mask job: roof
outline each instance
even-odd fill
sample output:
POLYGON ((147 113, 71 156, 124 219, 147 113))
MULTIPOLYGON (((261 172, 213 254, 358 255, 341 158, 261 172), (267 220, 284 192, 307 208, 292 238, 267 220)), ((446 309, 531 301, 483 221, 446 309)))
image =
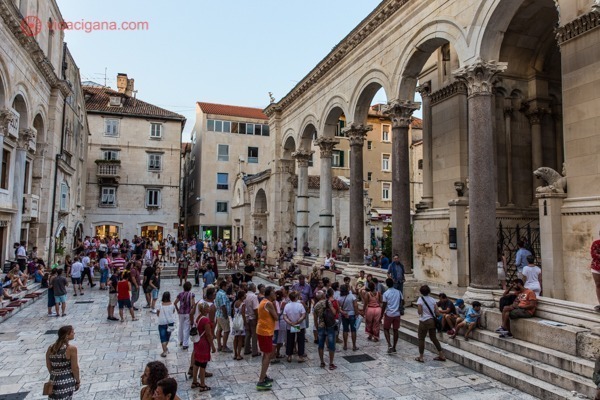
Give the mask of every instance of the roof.
POLYGON ((86 108, 88 112, 95 113, 102 113, 118 115, 127 115, 143 117, 151 117, 164 119, 179 120, 185 123, 186 119, 184 116, 159 107, 111 89, 107 87, 102 87, 84 86, 83 88, 86 101, 86 108), (115 96, 122 97, 122 106, 109 106, 110 98, 115 96))
MULTIPOLYGON (((339 177, 333 175, 331 186, 332 184, 332 189, 337 190, 349 190, 349 186, 344 183, 339 177)), ((312 175, 308 177, 308 189, 320 189, 320 176, 312 176, 312 175)), ((291 183, 296 190, 298 186, 298 179, 297 175, 293 175, 291 183)))
POLYGON ((182 142, 181 145, 181 152, 184 154, 188 152, 190 152, 192 143, 188 142, 182 142))
POLYGON ((225 116, 230 116, 253 119, 268 120, 268 117, 264 114, 262 109, 256 108, 238 106, 201 102, 197 102, 198 107, 199 106, 203 113, 208 114, 220 115, 225 116))

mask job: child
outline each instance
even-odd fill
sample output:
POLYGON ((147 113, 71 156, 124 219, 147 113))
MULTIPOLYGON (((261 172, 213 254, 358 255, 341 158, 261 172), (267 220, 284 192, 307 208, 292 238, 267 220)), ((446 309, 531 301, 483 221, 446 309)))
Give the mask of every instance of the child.
POLYGON ((463 326, 467 329, 464 336, 466 341, 468 341, 469 335, 479 324, 479 320, 481 316, 480 309, 481 311, 481 305, 478 301, 474 301, 471 308, 467 310, 464 321, 458 323, 453 333, 450 338, 454 339, 460 330, 463 326))
POLYGON ((444 317, 445 320, 450 329, 446 332, 450 335, 454 334, 454 332, 456 325, 464 320, 467 309, 464 303, 464 299, 457 299, 455 303, 455 313, 446 314, 444 317))

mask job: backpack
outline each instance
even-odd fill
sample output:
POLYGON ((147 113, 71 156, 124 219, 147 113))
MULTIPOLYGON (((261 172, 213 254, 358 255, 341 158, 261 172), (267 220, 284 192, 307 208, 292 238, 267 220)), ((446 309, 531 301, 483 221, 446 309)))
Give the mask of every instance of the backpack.
POLYGON ((325 308, 323 314, 323 320, 326 328, 330 328, 334 327, 337 323, 335 316, 335 315, 331 310, 329 306, 329 301, 326 301, 325 308))

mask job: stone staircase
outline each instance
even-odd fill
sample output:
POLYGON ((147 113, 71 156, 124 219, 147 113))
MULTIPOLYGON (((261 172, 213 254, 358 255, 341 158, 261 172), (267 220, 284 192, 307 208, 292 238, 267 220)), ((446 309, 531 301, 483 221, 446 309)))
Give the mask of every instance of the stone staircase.
POLYGON ((46 298, 45 294, 47 289, 42 289, 40 283, 30 283, 27 290, 16 294, 12 296, 13 300, 4 300, 0 301, 0 323, 11 317, 21 310, 38 300, 46 298))

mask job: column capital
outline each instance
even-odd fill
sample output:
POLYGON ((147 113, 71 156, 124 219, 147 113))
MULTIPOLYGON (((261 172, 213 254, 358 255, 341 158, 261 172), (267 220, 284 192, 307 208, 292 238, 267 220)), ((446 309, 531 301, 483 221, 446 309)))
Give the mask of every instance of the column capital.
POLYGON ((28 128, 27 129, 23 129, 19 131, 19 136, 17 140, 17 149, 28 151, 30 148, 30 141, 31 141, 35 140, 36 136, 36 132, 34 129, 28 128))
POLYGON ((475 62, 453 72, 453 75, 459 80, 465 83, 467 87, 469 97, 477 95, 492 95, 493 88, 498 79, 497 74, 503 72, 507 67, 507 62, 485 61, 480 58, 478 58, 475 62))
POLYGON ((0 134, 1 136, 5 136, 8 134, 9 126, 15 119, 16 121, 16 117, 12 111, 6 108, 5 108, 0 110, 0 134))
POLYGON ((314 151, 300 149, 290 155, 296 160, 298 167, 308 167, 309 162, 312 155, 313 155, 314 151))
POLYGON ((423 100, 424 100, 429 97, 432 92, 431 87, 431 81, 428 81, 416 87, 416 91, 419 92, 423 100))
POLYGON ((545 114, 549 113, 549 110, 546 109, 541 107, 538 107, 527 110, 526 115, 529 120, 531 126, 532 125, 540 125, 542 119, 545 114))
POLYGON ((403 100, 397 99, 391 101, 385 106, 383 110, 383 114, 389 116, 392 121, 393 128, 408 128, 412 121, 412 113, 420 108, 421 103, 408 100, 403 100))
POLYGON ((320 159, 327 158, 332 158, 332 152, 335 146, 340 143, 339 139, 332 137, 327 137, 321 136, 314 140, 314 144, 320 148, 320 159))
POLYGON ((364 141, 368 134, 368 132, 373 130, 373 126, 371 125, 357 124, 353 122, 341 131, 349 138, 349 144, 351 147, 358 146, 362 147, 364 145, 364 141))

